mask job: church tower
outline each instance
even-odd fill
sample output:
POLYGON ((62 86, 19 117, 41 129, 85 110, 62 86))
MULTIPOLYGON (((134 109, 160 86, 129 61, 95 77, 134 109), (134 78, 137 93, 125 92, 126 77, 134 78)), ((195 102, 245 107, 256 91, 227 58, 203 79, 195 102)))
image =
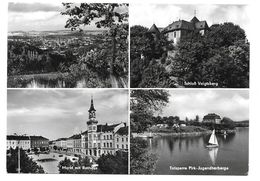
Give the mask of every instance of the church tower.
POLYGON ((94 107, 93 97, 91 97, 91 104, 89 110, 88 109, 89 115, 89 120, 87 121, 88 129, 89 132, 96 131, 97 127, 98 120, 97 122, 96 117, 96 111, 94 107))
POLYGON ((98 140, 97 133, 97 127, 98 121, 96 119, 96 111, 94 107, 93 98, 92 96, 91 99, 91 104, 89 110, 88 109, 89 115, 89 120, 87 122, 88 140, 88 149, 87 154, 92 156, 96 156, 97 154, 97 138, 98 140))

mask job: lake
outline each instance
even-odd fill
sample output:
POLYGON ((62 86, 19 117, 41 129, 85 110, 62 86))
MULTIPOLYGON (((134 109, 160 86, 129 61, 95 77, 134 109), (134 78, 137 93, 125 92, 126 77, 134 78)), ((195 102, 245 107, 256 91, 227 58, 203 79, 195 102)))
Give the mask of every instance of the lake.
POLYGON ((205 146, 209 139, 210 135, 206 135, 194 137, 174 137, 170 136, 156 137, 152 139, 147 140, 152 151, 158 155, 158 160, 156 164, 156 168, 154 174, 162 174, 185 175, 247 175, 248 169, 248 149, 249 133, 248 128, 237 128, 236 134, 230 134, 226 136, 222 135, 217 135, 219 146, 218 148, 209 149, 205 148, 205 146))

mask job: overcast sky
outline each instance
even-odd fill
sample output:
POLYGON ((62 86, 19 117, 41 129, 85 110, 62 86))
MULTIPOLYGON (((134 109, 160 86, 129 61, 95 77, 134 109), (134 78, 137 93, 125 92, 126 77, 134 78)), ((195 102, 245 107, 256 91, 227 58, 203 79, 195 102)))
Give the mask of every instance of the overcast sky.
POLYGON ((196 9, 196 17, 200 20, 206 20, 209 26, 210 26, 214 23, 232 22, 239 25, 247 32, 249 24, 249 20, 247 12, 248 7, 244 5, 220 5, 214 4, 216 5, 205 4, 183 5, 159 4, 145 4, 131 4, 129 12, 130 16, 130 26, 137 25, 142 25, 148 28, 150 28, 154 22, 158 27, 165 27, 174 21, 181 19, 189 21, 194 17, 194 12, 196 9))
POLYGON ((88 111, 90 104, 91 95, 93 95, 97 118, 100 124, 127 122, 128 120, 128 90, 47 90, 8 90, 8 95, 7 128, 7 133, 10 134, 16 133, 20 134, 41 135, 50 139, 54 139, 71 136, 72 134, 79 133, 86 130, 86 121, 88 121, 88 111))
POLYGON ((236 121, 240 121, 249 119, 249 99, 248 90, 175 90, 168 92, 172 95, 170 97, 170 101, 167 107, 163 111, 162 116, 173 116, 177 115, 183 120, 187 117, 194 120, 196 115, 199 115, 201 121, 202 117, 209 113, 215 113, 221 116, 221 118, 225 116, 230 118, 236 121))
MULTIPOLYGON (((8 10, 8 31, 33 31, 31 30, 40 31, 63 30, 65 29, 64 27, 69 16, 65 16, 60 14, 64 9, 63 5, 59 2, 55 2, 49 3, 37 3, 33 2, 29 3, 9 3, 8 10)), ((93 22, 91 25, 85 26, 85 28, 83 29, 90 30, 95 30, 97 29, 93 22)), ((127 11, 127 9, 121 8, 120 7, 119 11, 127 11)))

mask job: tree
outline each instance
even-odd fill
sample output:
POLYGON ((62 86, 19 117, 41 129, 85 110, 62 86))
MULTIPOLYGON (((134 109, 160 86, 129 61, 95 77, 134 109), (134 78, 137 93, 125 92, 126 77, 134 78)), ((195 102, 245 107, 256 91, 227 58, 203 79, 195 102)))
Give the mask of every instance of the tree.
POLYGON ((155 38, 153 34, 145 27, 139 25, 131 27, 130 32, 130 49, 131 71, 131 87, 164 87, 166 81, 168 81, 168 75, 165 70, 164 66, 162 66, 165 62, 166 56, 166 52, 172 48, 171 44, 164 35, 160 35, 155 38), (157 85, 160 84, 162 85, 157 85))
POLYGON ((231 88, 245 87, 249 87, 249 45, 245 38, 245 31, 238 26, 231 23, 225 23, 218 25, 214 25, 209 32, 208 32, 203 36, 193 33, 180 41, 177 47, 176 57, 172 58, 171 75, 175 77, 179 77, 182 81, 191 82, 209 82, 218 83, 218 87, 233 87, 231 88))
MULTIPOLYGON (((122 24, 127 22, 128 20, 128 4, 105 3, 81 3, 80 6, 77 6, 72 3, 63 3, 64 7, 65 7, 65 11, 60 14, 65 15, 66 15, 70 16, 66 23, 65 28, 69 28, 72 30, 80 29, 78 30, 82 31, 82 26, 89 25, 93 22, 95 22, 96 27, 99 28, 109 28, 110 30, 110 34, 112 42, 112 60, 111 64, 113 65, 114 64, 116 60, 117 46, 117 40, 118 30, 122 24)), ((111 72, 113 72, 113 68, 111 65, 111 72)))
POLYGON ((163 90, 132 90, 131 93, 130 107, 131 111, 132 111, 130 115, 131 119, 131 130, 134 132, 142 132, 146 130, 151 124, 152 126, 152 120, 151 122, 154 113, 156 112, 160 112, 163 107, 168 103, 169 99, 169 94, 167 91, 163 90))
POLYGON ((91 170, 91 165, 90 161, 88 157, 84 157, 84 158, 81 157, 80 156, 78 161, 73 162, 69 159, 66 156, 65 159, 59 162, 58 166, 59 168, 59 173, 68 174, 95 174, 99 173, 98 170, 92 169, 91 170))
POLYGON ((234 129, 235 128, 235 124, 233 120, 227 117, 223 117, 221 121, 222 127, 225 129, 234 129))
POLYGON ((153 170, 155 169, 155 165, 158 158, 157 159, 157 155, 148 152, 148 145, 147 141, 142 139, 143 138, 131 138, 130 157, 130 165, 131 165, 130 169, 130 173, 133 174, 152 174, 153 170))
POLYGON ((106 174, 128 174, 128 152, 118 151, 114 154, 116 155, 109 154, 105 155, 104 154, 99 158, 97 162, 99 166, 98 167, 101 172, 101 173, 106 174))
MULTIPOLYGON (((21 173, 44 173, 44 171, 42 167, 38 165, 37 164, 37 163, 33 161, 33 159, 28 157, 24 150, 20 149, 20 163, 21 173)), ((18 172, 17 167, 18 169, 18 148, 14 149, 11 148, 9 151, 9 153, 7 155, 7 172, 10 173, 16 173, 18 172)))

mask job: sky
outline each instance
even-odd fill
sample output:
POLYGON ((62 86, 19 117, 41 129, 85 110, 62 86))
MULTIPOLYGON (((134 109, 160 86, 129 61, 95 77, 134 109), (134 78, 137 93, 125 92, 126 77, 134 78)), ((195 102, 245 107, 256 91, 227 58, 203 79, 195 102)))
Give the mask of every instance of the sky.
MULTIPOLYGON (((9 32, 14 31, 46 31, 65 30, 64 26, 65 26, 68 16, 65 16, 60 14, 64 9, 63 4, 62 6, 61 2, 57 2, 53 1, 54 2, 42 3, 37 2, 21 3, 16 3, 10 2, 8 6, 8 30, 9 32)), ((84 27, 84 29, 89 30, 95 30, 97 29, 93 22, 92 24, 84 27)), ((125 11, 126 9, 121 8, 119 11, 125 11)))
POLYGON ((11 134, 15 133, 19 134, 36 135, 41 135, 51 140, 63 137, 68 137, 86 130, 87 128, 86 121, 88 121, 88 110, 90 106, 91 95, 93 95, 94 101, 94 106, 96 110, 96 117, 99 122, 99 124, 127 122, 128 120, 128 90, 73 90, 33 90, 28 89, 26 90, 8 90, 7 97, 7 134, 11 134))
POLYGON ((201 122, 203 117, 204 116, 209 113, 214 113, 219 114, 221 118, 228 117, 235 121, 241 121, 249 119, 249 94, 248 90, 201 90, 203 89, 197 90, 192 90, 173 90, 169 91, 170 94, 169 103, 167 107, 163 109, 161 116, 179 116, 183 121, 187 117, 190 119, 195 119, 196 114, 197 116, 198 114, 201 122))
POLYGON ((209 26, 215 23, 232 22, 239 25, 247 32, 249 28, 248 6, 244 5, 226 5, 228 4, 223 5, 213 4, 214 5, 206 4, 194 4, 188 5, 190 4, 183 5, 177 4, 179 5, 163 4, 145 4, 132 4, 129 10, 130 18, 129 22, 130 26, 137 25, 141 25, 150 28, 154 22, 158 27, 166 27, 171 23, 180 19, 184 20, 189 21, 193 18, 196 10, 196 17, 200 20, 206 20, 209 26))

